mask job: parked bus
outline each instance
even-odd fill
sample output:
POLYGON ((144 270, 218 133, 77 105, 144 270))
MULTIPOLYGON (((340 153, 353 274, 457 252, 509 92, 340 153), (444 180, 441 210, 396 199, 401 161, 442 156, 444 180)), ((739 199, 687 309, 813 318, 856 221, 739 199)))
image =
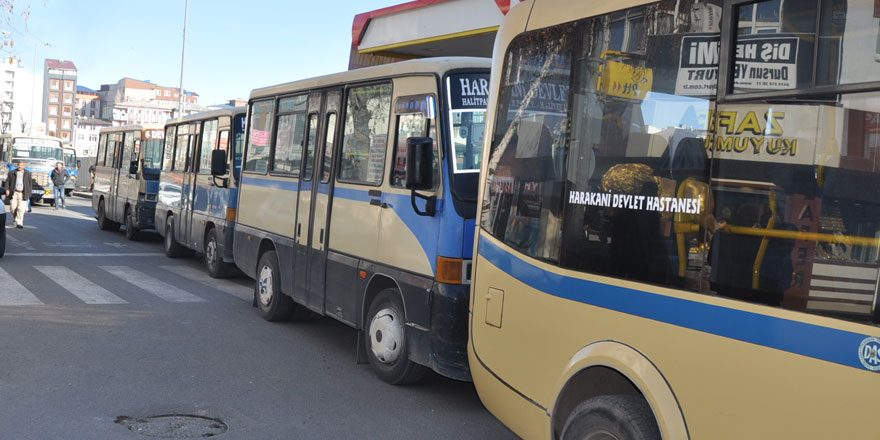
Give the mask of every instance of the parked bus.
POLYGON ((488 409, 523 438, 695 439, 874 438, 880 388, 880 311, 877 292, 880 275, 880 143, 880 64, 876 63, 877 5, 869 0, 811 1, 689 1, 573 2, 562 0, 528 0, 511 9, 498 32, 493 65, 470 313, 469 361, 477 391, 488 409))
POLYGON ((103 230, 117 230, 121 224, 125 224, 125 235, 130 240, 138 240, 141 230, 155 228, 154 219, 158 189, 159 176, 162 163, 164 138, 163 126, 159 124, 145 124, 110 127, 100 130, 98 148, 95 166, 95 181, 92 193, 92 206, 96 214, 99 228, 103 230))
MULTIPOLYGON (((63 156, 61 140, 57 138, 43 135, 8 134, 0 136, 0 165, 5 166, 10 170, 15 169, 19 161, 24 161, 26 169, 32 172, 33 187, 30 201, 34 203, 44 200, 52 207, 55 203, 51 185, 50 174, 56 163, 63 160, 63 156)), ((5 185, 5 179, 0 184, 5 185)))
POLYGON ((164 247, 168 257, 179 257, 188 249, 203 254, 207 270, 212 277, 224 277, 233 267, 233 234, 235 222, 246 114, 246 106, 232 109, 205 112, 167 121, 165 127, 166 145, 162 170, 159 181, 158 202, 155 217, 158 232, 164 237, 164 247), (214 161, 223 168, 212 175, 212 155, 220 154, 214 161))
POLYGON ((469 278, 483 118, 488 88, 488 60, 473 57, 416 60, 362 69, 254 90, 250 95, 247 144, 242 173, 234 248, 234 263, 255 281, 255 304, 263 318, 272 321, 306 316, 308 311, 332 317, 359 330, 359 359, 368 361, 381 379, 395 385, 418 380, 428 367, 447 377, 469 381, 466 355, 469 278), (417 180, 406 183, 408 140, 419 153, 417 180))
POLYGON ((78 176, 79 165, 75 149, 68 145, 64 145, 63 150, 63 160, 64 166, 67 170, 70 177, 70 180, 67 186, 65 186, 65 195, 70 195, 73 191, 75 189, 78 176))

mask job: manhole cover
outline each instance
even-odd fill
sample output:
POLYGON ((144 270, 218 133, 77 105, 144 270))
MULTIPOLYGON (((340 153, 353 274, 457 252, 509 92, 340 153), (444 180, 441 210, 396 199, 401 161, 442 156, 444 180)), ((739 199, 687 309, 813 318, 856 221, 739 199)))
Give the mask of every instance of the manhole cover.
POLYGON ((136 418, 122 416, 118 417, 115 422, 138 434, 151 437, 183 439, 190 438, 205 438, 223 434, 228 430, 228 426, 220 420, 196 415, 184 415, 173 414, 136 418))

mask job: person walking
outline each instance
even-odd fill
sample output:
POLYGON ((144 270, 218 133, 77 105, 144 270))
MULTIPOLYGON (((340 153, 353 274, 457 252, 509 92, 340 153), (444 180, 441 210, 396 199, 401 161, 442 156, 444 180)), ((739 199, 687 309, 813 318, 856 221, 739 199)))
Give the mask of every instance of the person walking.
POLYGON ((50 176, 53 186, 54 199, 55 199, 54 209, 66 209, 65 192, 65 186, 70 178, 68 171, 63 166, 63 162, 57 162, 55 167, 52 171, 50 176))
POLYGON ((6 183, 6 194, 8 199, 11 196, 10 208, 14 216, 14 224, 16 228, 23 228, 23 220, 25 212, 28 210, 28 204, 32 191, 32 181, 31 172, 25 169, 25 165, 23 161, 17 162, 17 169, 9 174, 6 183))

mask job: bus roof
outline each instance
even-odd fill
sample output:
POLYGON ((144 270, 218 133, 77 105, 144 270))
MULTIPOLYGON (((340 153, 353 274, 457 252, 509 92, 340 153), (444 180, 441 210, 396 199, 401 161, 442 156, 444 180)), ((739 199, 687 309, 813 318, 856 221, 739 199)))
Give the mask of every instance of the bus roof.
POLYGON ((102 128, 99 133, 111 133, 127 131, 134 130, 163 130, 165 124, 159 123, 153 124, 132 124, 102 128))
POLYGON ((412 60, 353 70, 261 88, 255 89, 251 92, 250 100, 298 91, 327 87, 340 84, 411 74, 442 73, 455 69, 466 68, 490 68, 491 59, 475 57, 445 57, 443 58, 429 58, 412 60))
POLYGON ((29 138, 49 140, 62 142, 61 138, 40 134, 25 134, 20 133, 16 134, 4 134, 0 136, 7 138, 29 138))
POLYGON ((171 124, 214 118, 222 116, 234 116, 247 113, 247 106, 238 106, 238 107, 207 111, 184 116, 182 117, 167 120, 164 124, 171 124))

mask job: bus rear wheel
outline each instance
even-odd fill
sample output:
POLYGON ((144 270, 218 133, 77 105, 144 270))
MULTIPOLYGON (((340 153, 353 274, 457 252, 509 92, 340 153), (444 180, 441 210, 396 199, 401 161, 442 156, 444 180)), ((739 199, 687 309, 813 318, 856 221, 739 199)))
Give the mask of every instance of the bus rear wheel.
POLYGON ((210 276, 214 278, 223 278, 229 275, 231 271, 231 265, 228 263, 223 261, 222 255, 220 255, 219 248, 216 236, 216 230, 213 228, 208 231, 206 235, 204 257, 206 268, 210 276))
POLYGON ((184 248, 174 239, 174 219, 172 215, 169 215, 166 220, 165 230, 165 234, 163 242, 166 255, 170 258, 176 258, 182 256, 184 253, 184 248))
POLYGON ((366 329, 367 335, 364 339, 365 351, 369 361, 377 376, 382 380, 393 385, 403 385, 417 382, 427 371, 426 367, 413 362, 409 357, 406 336, 406 329, 403 308, 398 292, 394 289, 385 289, 378 294, 371 304, 366 321, 368 325, 366 329))
POLYGON ((131 241, 135 241, 139 239, 140 235, 140 229, 135 226, 132 214, 131 213, 131 209, 127 207, 124 218, 125 230, 125 235, 127 239, 131 241))
POLYGON ((309 311, 304 307, 294 302, 292 298, 281 292, 281 285, 279 265, 277 255, 275 251, 270 250, 263 253, 258 264, 254 292, 256 304, 260 315, 264 320, 274 322, 288 320, 302 320, 309 316, 309 311))
POLYGON ((105 209, 104 200, 100 200, 98 207, 97 220, 99 229, 107 231, 116 230, 119 228, 119 223, 110 220, 106 217, 106 213, 105 209))
POLYGON ((564 425, 561 436, 561 440, 660 440, 661 436, 654 416, 647 402, 641 396, 625 395, 608 395, 595 397, 585 401, 576 407, 569 416, 564 425))

